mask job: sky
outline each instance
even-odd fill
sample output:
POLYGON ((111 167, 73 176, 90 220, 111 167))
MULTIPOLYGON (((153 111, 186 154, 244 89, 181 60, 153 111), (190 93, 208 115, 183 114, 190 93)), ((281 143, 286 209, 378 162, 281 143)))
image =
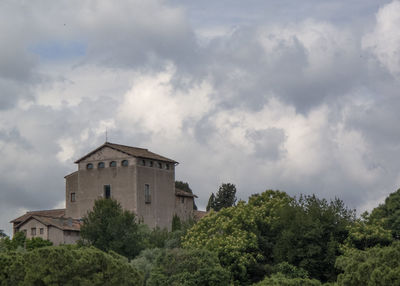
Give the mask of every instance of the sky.
POLYGON ((0 227, 11 235, 11 220, 29 211, 64 207, 65 191, 64 176, 76 170, 75 160, 104 143, 106 130, 110 142, 145 148, 179 162, 176 171, 176 179, 188 182, 198 198, 195 203, 204 210, 209 197, 223 182, 236 184, 238 198, 245 200, 252 194, 271 189, 286 191, 289 195, 314 194, 321 198, 341 198, 349 208, 356 208, 359 214, 375 207, 400 186, 400 29, 400 1, 368 0, 308 0, 300 1, 278 0, 182 1, 145 0, 93 1, 87 0, 49 0, 27 1, 3 0, 0 4, 0 227))

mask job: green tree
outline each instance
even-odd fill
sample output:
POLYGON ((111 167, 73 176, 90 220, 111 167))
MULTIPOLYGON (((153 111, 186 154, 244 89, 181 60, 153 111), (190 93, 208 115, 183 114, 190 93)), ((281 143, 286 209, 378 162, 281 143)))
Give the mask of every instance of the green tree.
POLYGON ((149 277, 146 284, 148 286, 209 286, 220 286, 229 285, 230 277, 229 272, 222 267, 219 262, 216 254, 210 252, 205 250, 195 249, 191 250, 179 249, 173 249, 171 250, 163 250, 162 253, 157 256, 151 269, 149 277))
POLYGON ((0 239, 3 238, 7 237, 6 233, 1 229, 0 230, 0 239))
POLYGON ((378 246, 364 250, 348 248, 343 255, 337 258, 336 263, 337 268, 343 271, 343 273, 339 274, 337 280, 337 285, 342 286, 355 286, 364 285, 368 286, 389 285, 400 285, 400 242, 394 242, 392 245, 384 247, 378 247, 378 246))
MULTIPOLYGON (((193 194, 193 192, 188 183, 187 182, 179 181, 175 181, 175 188, 188 192, 192 194, 193 194)), ((193 209, 196 210, 198 209, 195 203, 194 197, 193 199, 193 209)))
POLYGON ((81 228, 81 236, 84 243, 88 242, 90 244, 104 251, 112 250, 130 259, 136 256, 146 245, 146 227, 137 223, 135 215, 127 210, 123 210, 121 206, 116 200, 110 199, 100 199, 95 201, 93 209, 83 219, 83 224, 81 228))
POLYGON ((235 205, 237 199, 236 196, 236 188, 234 184, 228 183, 223 183, 220 187, 213 200, 214 193, 210 196, 208 209, 212 209, 216 211, 218 211, 222 209, 223 208, 230 207, 235 205))
POLYGON ((400 239, 400 189, 393 193, 392 193, 386 198, 385 203, 380 205, 373 210, 370 216, 370 222, 382 223, 383 227, 391 231, 394 238, 398 240, 400 239))
POLYGON ((341 200, 337 199, 329 202, 324 199, 319 199, 314 195, 310 196, 301 196, 298 200, 294 200, 291 204, 284 207, 279 211, 278 218, 273 225, 273 231, 278 233, 273 250, 275 263, 286 261, 291 264, 304 269, 309 273, 310 277, 324 282, 336 280, 337 272, 334 266, 336 258, 340 253, 340 245, 343 244, 348 235, 349 226, 353 223, 355 216, 354 211, 346 208, 341 200))
POLYGON ((273 261, 272 252, 275 234, 269 232, 271 223, 275 220, 279 209, 288 204, 292 199, 284 192, 268 190, 261 194, 250 197, 248 205, 242 201, 236 206, 231 208, 224 208, 218 212, 212 212, 202 219, 189 230, 183 241, 183 248, 204 248, 212 252, 217 254, 222 265, 231 271, 234 281, 238 284, 245 284, 251 281, 255 282, 260 280, 265 276, 266 272, 263 265, 273 261))
POLYGON ((208 205, 207 203, 206 210, 207 212, 211 210, 215 210, 215 196, 213 192, 210 196, 209 200, 208 201, 208 205))
POLYGON ((97 249, 93 248, 79 248, 75 246, 59 246, 57 247, 48 247, 38 248, 28 252, 13 252, 0 254, 0 281, 1 285, 85 285, 133 285, 142 285, 142 277, 134 267, 128 263, 127 259, 112 252, 108 254, 97 249))
POLYGON ((285 276, 285 275, 281 273, 277 273, 265 278, 265 279, 260 282, 256 284, 253 285, 258 286, 322 286, 321 282, 315 279, 301 278, 289 278, 285 276))

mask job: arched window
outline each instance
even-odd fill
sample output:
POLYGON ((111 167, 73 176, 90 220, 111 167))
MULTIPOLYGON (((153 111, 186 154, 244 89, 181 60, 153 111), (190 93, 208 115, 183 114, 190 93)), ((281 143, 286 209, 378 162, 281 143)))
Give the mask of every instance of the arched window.
POLYGON ((88 163, 86 167, 88 169, 93 169, 93 164, 92 163, 88 163))
POLYGON ((103 162, 99 162, 98 165, 99 170, 100 168, 104 168, 105 167, 105 163, 103 162))
POLYGON ((123 160, 121 164, 123 165, 121 166, 128 166, 129 164, 128 160, 123 160))
POLYGON ((116 161, 111 161, 110 163, 110 167, 116 167, 117 165, 116 161))

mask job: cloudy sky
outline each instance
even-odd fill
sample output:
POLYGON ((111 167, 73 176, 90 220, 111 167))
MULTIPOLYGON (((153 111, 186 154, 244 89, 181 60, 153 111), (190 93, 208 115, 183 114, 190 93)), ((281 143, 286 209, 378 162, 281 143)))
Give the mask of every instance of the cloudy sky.
POLYGON ((111 142, 142 147, 179 161, 175 179, 187 181, 199 197, 197 203, 200 209, 205 208, 209 196, 223 182, 236 183, 239 198, 246 199, 250 194, 269 189, 285 190, 291 195, 314 193, 325 198, 340 197, 350 207, 361 211, 373 208, 400 185, 400 2, 380 0, 306 0, 302 1, 276 0, 164 1, 160 0, 80 1, 22 1, 6 0, 0 3, 0 229, 11 232, 10 220, 30 210, 64 207, 64 176, 77 168, 73 161, 104 142, 106 128, 111 142))

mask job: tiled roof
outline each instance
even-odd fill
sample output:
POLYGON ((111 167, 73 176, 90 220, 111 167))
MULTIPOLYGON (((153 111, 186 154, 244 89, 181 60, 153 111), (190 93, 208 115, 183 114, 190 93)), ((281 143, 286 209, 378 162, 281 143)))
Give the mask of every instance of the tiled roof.
POLYGON ((175 188, 175 195, 177 196, 186 197, 190 197, 197 198, 197 196, 196 195, 189 192, 187 192, 177 188, 175 188))
POLYGON ((148 151, 148 149, 134 147, 107 142, 102 145, 74 162, 78 163, 92 154, 104 147, 109 147, 111 148, 135 157, 152 159, 171 163, 175 164, 179 163, 178 162, 152 152, 148 151))
POLYGON ((194 210, 193 213, 194 220, 198 221, 199 220, 208 214, 209 212, 204 211, 194 210))
POLYGON ((56 218, 60 218, 65 216, 65 209, 54 209, 52 210, 46 210, 34 211, 30 211, 23 215, 11 221, 11 223, 18 223, 24 221, 28 218, 35 215, 36 216, 51 217, 56 218))
MULTIPOLYGON (((62 230, 66 230, 79 231, 81 226, 81 222, 79 220, 68 218, 56 218, 40 216, 32 216, 31 218, 33 218, 41 222, 42 223, 47 226, 53 226, 62 230)), ((30 218, 25 220, 28 221, 30 218)))

